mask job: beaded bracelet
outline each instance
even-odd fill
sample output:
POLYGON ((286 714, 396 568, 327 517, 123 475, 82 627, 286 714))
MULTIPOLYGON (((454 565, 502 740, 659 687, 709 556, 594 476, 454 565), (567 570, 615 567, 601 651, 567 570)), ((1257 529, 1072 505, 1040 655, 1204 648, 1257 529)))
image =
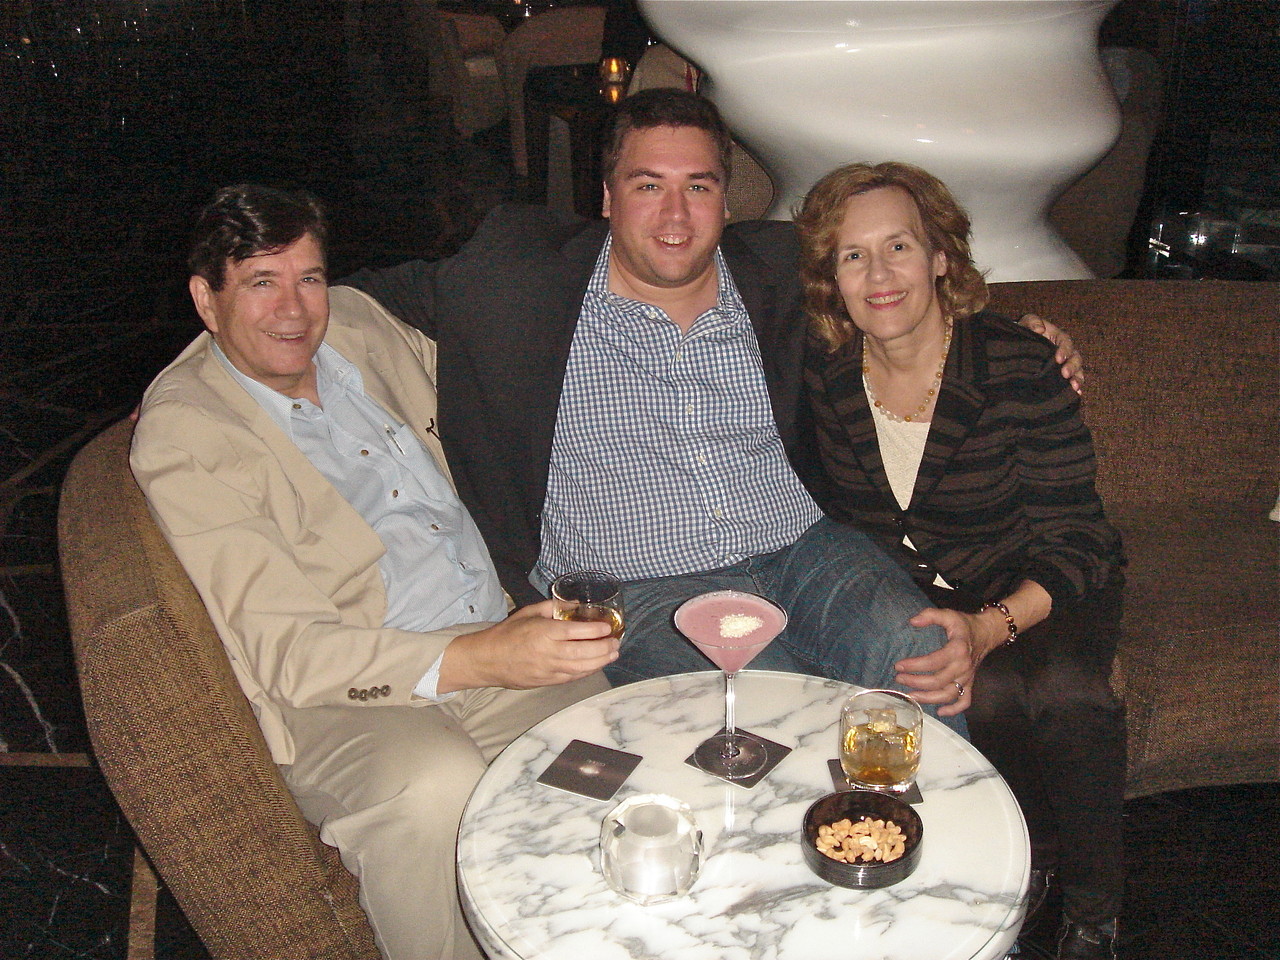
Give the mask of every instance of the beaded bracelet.
POLYGON ((1014 619, 1006 605, 999 601, 994 601, 983 604, 980 612, 990 609, 996 609, 1003 615, 1008 629, 1008 635, 1004 641, 1004 645, 1011 645, 1017 640, 1019 636, 1016 624, 1014 619))

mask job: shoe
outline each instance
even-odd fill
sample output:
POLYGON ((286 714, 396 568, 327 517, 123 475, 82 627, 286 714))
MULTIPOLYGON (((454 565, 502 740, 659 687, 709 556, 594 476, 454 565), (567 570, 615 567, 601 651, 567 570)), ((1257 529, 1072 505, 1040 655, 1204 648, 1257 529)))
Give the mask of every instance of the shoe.
POLYGON ((1050 868, 1031 868, 1024 917, 1024 924, 1030 921, 1044 903, 1053 879, 1054 873, 1050 868))
POLYGON ((1058 943, 1057 960, 1116 960, 1117 919, 1112 919, 1100 924, 1087 924, 1074 922, 1065 917, 1058 943))

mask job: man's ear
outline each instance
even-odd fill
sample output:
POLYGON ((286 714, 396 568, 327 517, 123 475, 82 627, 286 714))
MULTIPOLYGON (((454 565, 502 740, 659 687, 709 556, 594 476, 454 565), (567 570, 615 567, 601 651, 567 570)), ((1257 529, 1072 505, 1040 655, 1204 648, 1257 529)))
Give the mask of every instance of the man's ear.
POLYGON ((206 327, 211 334, 218 334, 218 328, 216 311, 214 307, 214 293, 208 282, 204 277, 197 275, 192 275, 189 280, 189 290, 198 314, 206 327))
POLYGON ((603 185, 602 217, 606 219, 610 218, 611 194, 607 181, 603 185))

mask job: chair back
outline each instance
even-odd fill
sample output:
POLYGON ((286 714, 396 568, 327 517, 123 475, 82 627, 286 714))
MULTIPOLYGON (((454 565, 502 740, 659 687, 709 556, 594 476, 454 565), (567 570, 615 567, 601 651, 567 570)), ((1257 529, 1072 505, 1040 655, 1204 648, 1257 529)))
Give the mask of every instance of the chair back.
POLYGON ((440 10, 437 0, 406 0, 403 7, 411 48, 425 59, 428 73, 428 92, 433 97, 451 102, 454 128, 465 138, 501 122, 505 110, 504 95, 497 68, 496 54, 507 35, 495 16, 440 10))
POLYGON ((70 627, 88 729, 97 763, 146 853, 214 958, 270 957, 379 960, 372 933, 358 902, 358 883, 302 817, 272 761, 250 705, 241 692, 222 645, 196 591, 151 516, 127 463, 133 425, 125 420, 105 430, 76 456, 64 481, 59 510, 59 549, 70 627))
POLYGON ((601 55, 606 9, 596 6, 569 6, 549 10, 526 19, 507 36, 497 56, 499 71, 502 79, 510 125, 513 164, 517 173, 526 177, 528 171, 523 102, 525 77, 530 67, 596 63, 601 55))

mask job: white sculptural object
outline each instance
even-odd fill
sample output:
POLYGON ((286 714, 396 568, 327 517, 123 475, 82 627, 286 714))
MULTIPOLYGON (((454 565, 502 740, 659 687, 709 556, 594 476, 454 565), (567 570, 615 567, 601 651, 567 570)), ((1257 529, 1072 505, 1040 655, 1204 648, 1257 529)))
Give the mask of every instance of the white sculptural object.
POLYGON ((1046 213, 1057 196, 1104 155, 1119 134, 1119 112, 1097 50, 1097 28, 1116 0, 639 0, 643 15, 661 38, 704 71, 704 92, 718 105, 733 131, 770 172, 777 189, 769 217, 788 219, 813 182, 833 168, 854 161, 900 160, 918 164, 946 182, 972 216, 974 259, 992 281, 1089 277, 1091 273, 1050 227, 1046 213))

